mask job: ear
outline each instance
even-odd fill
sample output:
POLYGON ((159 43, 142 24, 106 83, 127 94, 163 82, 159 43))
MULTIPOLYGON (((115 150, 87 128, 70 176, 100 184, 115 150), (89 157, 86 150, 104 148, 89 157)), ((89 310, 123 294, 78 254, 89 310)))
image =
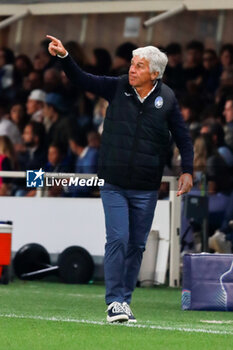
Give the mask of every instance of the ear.
POLYGON ((151 79, 152 81, 156 80, 159 75, 159 72, 152 72, 151 75, 151 79))

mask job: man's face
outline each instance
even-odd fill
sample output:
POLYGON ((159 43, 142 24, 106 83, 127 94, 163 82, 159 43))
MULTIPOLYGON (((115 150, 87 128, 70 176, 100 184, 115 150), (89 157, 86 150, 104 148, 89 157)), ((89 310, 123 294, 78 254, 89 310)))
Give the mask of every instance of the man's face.
POLYGON ((205 54, 204 52, 203 60, 203 64, 204 68, 208 70, 212 69, 216 66, 217 62, 217 61, 214 55, 208 52, 206 52, 205 54))
POLYGON ((200 64, 202 61, 202 54, 199 50, 193 49, 188 49, 186 53, 186 60, 187 64, 192 66, 193 64, 194 66, 200 64))
POLYGON ((134 56, 131 61, 131 63, 129 71, 129 81, 130 85, 136 88, 137 87, 142 87, 143 85, 147 85, 148 83, 152 83, 157 77, 160 73, 156 72, 151 73, 149 67, 149 61, 144 58, 142 58, 138 56, 134 56))
POLYGON ((28 75, 29 76, 24 79, 23 86, 25 90, 30 91, 36 89, 40 89, 42 86, 42 84, 40 76, 37 72, 32 72, 28 75))
POLYGON ((26 104, 27 113, 28 115, 32 115, 33 114, 39 110, 41 110, 43 107, 43 103, 39 101, 30 99, 29 98, 26 104))
POLYGON ((54 111, 52 106, 49 105, 45 103, 44 106, 43 110, 43 114, 45 118, 52 119, 53 115, 54 115, 53 111, 54 111))
POLYGON ((227 123, 232 122, 233 120, 233 100, 229 100, 227 101, 226 101, 223 114, 227 123))

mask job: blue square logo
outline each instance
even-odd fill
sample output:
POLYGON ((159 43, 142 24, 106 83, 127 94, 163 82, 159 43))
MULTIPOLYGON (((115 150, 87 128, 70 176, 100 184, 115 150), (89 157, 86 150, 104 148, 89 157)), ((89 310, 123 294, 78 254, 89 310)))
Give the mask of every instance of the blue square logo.
POLYGON ((39 187, 43 187, 44 183, 44 173, 41 168, 40 170, 27 170, 26 175, 26 186, 28 187, 35 188, 39 187))

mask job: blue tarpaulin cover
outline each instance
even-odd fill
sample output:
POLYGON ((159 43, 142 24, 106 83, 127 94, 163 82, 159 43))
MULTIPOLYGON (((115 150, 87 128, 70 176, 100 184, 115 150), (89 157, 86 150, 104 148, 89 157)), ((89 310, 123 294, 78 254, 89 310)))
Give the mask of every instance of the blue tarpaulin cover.
POLYGON ((199 254, 185 254, 183 258, 183 277, 182 300, 182 310, 201 310, 224 311, 233 311, 233 254, 214 254, 203 253, 199 254))

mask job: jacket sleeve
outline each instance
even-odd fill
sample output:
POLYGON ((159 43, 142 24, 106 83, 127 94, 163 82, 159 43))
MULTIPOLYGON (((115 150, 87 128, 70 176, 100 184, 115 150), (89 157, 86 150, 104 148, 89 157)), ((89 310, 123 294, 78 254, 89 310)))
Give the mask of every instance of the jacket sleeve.
POLYGON ((179 150, 181 157, 181 162, 183 173, 188 173, 192 175, 193 173, 193 161, 194 155, 192 141, 187 128, 184 121, 179 109, 178 103, 175 97, 174 96, 174 101, 172 111, 169 116, 168 121, 169 129, 171 132, 173 139, 177 146, 179 150))
POLYGON ((118 81, 118 77, 99 76, 87 73, 83 71, 69 54, 64 58, 60 58, 61 65, 63 69, 67 76, 73 84, 73 85, 83 89, 83 90, 91 92, 100 96, 104 98, 110 102, 113 98, 115 94, 117 86, 118 81))

